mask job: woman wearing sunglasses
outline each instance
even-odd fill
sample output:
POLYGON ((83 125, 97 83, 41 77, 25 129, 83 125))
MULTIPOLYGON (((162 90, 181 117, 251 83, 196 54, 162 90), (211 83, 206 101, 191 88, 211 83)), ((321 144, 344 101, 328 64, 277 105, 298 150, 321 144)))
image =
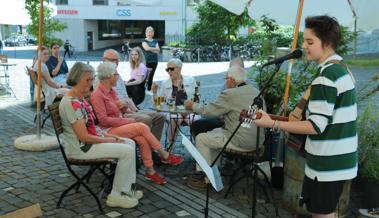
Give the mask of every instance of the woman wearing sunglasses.
MULTIPOLYGON (((169 75, 169 79, 162 82, 158 88, 157 82, 152 84, 152 89, 154 96, 162 96, 166 99, 175 99, 177 105, 183 105, 184 101, 194 96, 196 84, 195 79, 191 76, 181 74, 182 66, 183 65, 180 59, 175 58, 168 61, 166 70, 169 75), (183 99, 177 99, 181 97, 183 99)), ((170 122, 169 140, 170 144, 173 142, 177 133, 177 126, 184 122, 190 125, 191 120, 188 114, 177 115, 177 117, 172 117, 176 115, 170 114, 169 118, 170 122)))

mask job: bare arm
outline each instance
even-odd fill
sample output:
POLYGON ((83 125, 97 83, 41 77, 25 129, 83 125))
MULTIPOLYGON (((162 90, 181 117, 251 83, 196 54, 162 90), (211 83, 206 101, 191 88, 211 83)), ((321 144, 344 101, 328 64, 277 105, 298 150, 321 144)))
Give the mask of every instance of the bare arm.
POLYGON ((157 42, 156 47, 150 47, 146 42, 142 42, 142 47, 145 49, 143 50, 150 51, 155 53, 159 53, 160 51, 159 45, 157 42))
POLYGON ((142 42, 142 46, 145 51, 151 51, 151 46, 150 48, 146 42, 142 42))
POLYGON ((60 69, 63 62, 63 58, 62 57, 58 57, 58 62, 56 67, 52 70, 51 74, 54 76, 56 76, 58 73, 60 69))
POLYGON ((140 75, 138 75, 136 79, 136 80, 130 82, 126 82, 125 85, 128 86, 141 84, 143 82, 144 76, 140 75))
POLYGON ((41 75, 42 77, 50 87, 52 87, 56 89, 61 88, 61 85, 60 85, 53 80, 51 78, 48 74, 48 72, 41 72, 41 75))
POLYGON ((155 53, 159 53, 160 52, 160 48, 158 42, 155 47, 154 49, 153 47, 151 51, 155 53))
POLYGON ((89 144, 104 143, 116 143, 121 141, 115 137, 101 137, 89 134, 86 128, 85 122, 84 119, 81 119, 72 124, 74 131, 76 135, 81 142, 89 144))
MULTIPOLYGON (((283 131, 296 134, 315 135, 318 133, 316 131, 313 127, 313 126, 311 122, 307 120, 303 121, 292 121, 288 122, 282 121, 277 121, 275 122, 279 122, 278 128, 283 131)), ((260 119, 254 120, 254 123, 258 126, 264 127, 267 128, 272 128, 274 125, 275 120, 272 120, 268 114, 262 110, 258 112, 262 113, 262 117, 260 119)))

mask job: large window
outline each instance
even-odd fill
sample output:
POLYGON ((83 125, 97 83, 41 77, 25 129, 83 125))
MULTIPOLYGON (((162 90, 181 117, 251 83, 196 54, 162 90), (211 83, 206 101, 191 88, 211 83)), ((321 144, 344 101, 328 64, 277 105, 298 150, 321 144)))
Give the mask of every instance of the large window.
POLYGON ((68 0, 56 0, 56 5, 68 5, 68 0))
POLYGON ((152 26, 155 31, 154 38, 159 39, 164 39, 165 25, 165 21, 151 21, 129 20, 98 20, 99 34, 99 40, 122 39, 128 39, 132 41, 140 41, 145 38, 145 30, 147 26, 152 26))
POLYGON ((108 5, 108 0, 93 0, 93 5, 108 5))

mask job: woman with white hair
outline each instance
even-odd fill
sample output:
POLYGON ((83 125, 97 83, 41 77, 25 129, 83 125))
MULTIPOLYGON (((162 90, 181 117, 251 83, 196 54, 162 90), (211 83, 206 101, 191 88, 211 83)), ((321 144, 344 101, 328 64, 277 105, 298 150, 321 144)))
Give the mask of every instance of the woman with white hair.
MULTIPOLYGON (((183 105, 184 100, 192 98, 194 96, 196 84, 195 79, 191 76, 181 74, 182 66, 183 65, 180 59, 174 58, 167 62, 167 66, 166 70, 170 78, 164 81, 158 86, 157 82, 152 84, 152 90, 155 98, 157 96, 162 96, 166 99, 175 99, 176 103, 183 105)), ((170 145, 174 140, 178 130, 177 126, 184 122, 190 125, 192 120, 190 119, 188 114, 178 114, 176 117, 174 114, 170 114, 169 118, 170 120, 170 124, 169 139, 170 145)))
POLYGON ((160 48, 157 40, 153 39, 154 35, 154 31, 153 27, 149 26, 148 26, 145 31, 146 38, 142 41, 142 46, 146 60, 146 65, 147 67, 152 69, 149 75, 149 78, 147 78, 147 90, 150 91, 151 89, 152 84, 154 75, 158 64, 158 55, 160 51, 160 48))
POLYGON ((67 156, 71 158, 84 159, 107 158, 113 158, 117 159, 117 164, 111 192, 108 196, 106 202, 107 206, 112 207, 132 208, 138 205, 138 201, 143 195, 142 191, 136 191, 131 189, 132 184, 135 183, 136 178, 135 161, 135 143, 131 140, 125 138, 121 138, 98 130, 95 125, 95 117, 91 108, 85 98, 89 94, 94 78, 94 69, 89 65, 77 61, 71 69, 66 81, 72 88, 62 99, 59 106, 59 111, 62 122, 65 150, 67 156))
POLYGON ((116 86, 119 75, 116 69, 116 64, 109 62, 102 62, 97 69, 97 76, 100 82, 96 89, 91 95, 91 102, 99 122, 100 127, 109 134, 116 135, 121 137, 130 138, 137 142, 139 146, 141 155, 146 171, 145 177, 148 179, 153 181, 157 184, 163 185, 168 182, 154 170, 152 156, 152 150, 157 151, 160 155, 162 162, 172 165, 178 165, 183 161, 183 157, 169 153, 163 149, 159 141, 151 132, 150 128, 145 124, 141 122, 135 122, 135 120, 123 117, 123 115, 128 110, 124 102, 119 100, 116 91, 112 88, 116 86))
MULTIPOLYGON (((199 151, 210 165, 218 153, 238 125, 239 121, 240 111, 247 108, 252 102, 259 92, 256 88, 246 83, 246 72, 243 68, 236 66, 231 66, 225 76, 225 81, 226 89, 222 91, 215 101, 207 104, 206 106, 190 101, 186 101, 186 107, 206 117, 216 117, 223 116, 225 123, 223 128, 217 128, 205 133, 201 133, 196 136, 196 145, 199 151)), ((253 151, 256 147, 255 145, 257 133, 255 125, 251 128, 240 128, 233 137, 228 145, 228 148, 239 151, 253 151)), ((189 185, 195 187, 205 187, 203 175, 199 175, 199 177, 194 176, 190 181, 189 185)), ((259 136, 262 142, 264 137, 262 130, 259 136)), ((202 170, 197 166, 197 172, 202 170)))

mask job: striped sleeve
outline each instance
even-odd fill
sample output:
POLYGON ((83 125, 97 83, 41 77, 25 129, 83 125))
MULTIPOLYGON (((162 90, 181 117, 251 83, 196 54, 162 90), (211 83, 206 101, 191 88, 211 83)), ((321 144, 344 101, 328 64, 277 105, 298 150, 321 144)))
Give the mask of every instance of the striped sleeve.
POLYGON ((310 97, 309 98, 308 109, 309 115, 308 119, 312 124, 317 133, 320 134, 324 131, 327 125, 331 123, 334 109, 336 103, 337 95, 337 90, 335 82, 331 80, 331 79, 321 75, 314 80, 312 84, 310 97))

